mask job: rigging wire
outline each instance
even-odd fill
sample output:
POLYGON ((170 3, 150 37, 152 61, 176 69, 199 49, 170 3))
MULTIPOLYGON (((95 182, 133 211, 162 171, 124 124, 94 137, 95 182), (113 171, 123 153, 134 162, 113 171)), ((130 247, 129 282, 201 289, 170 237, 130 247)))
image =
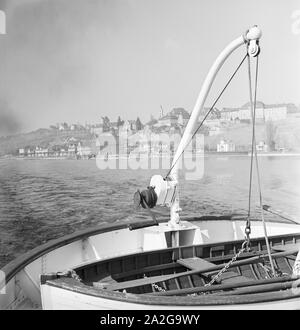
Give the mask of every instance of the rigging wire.
POLYGON ((249 193, 249 203, 247 224, 250 229, 250 218, 251 196, 252 185, 253 165, 253 156, 254 154, 257 176, 259 192, 259 198, 261 214, 261 217, 263 225, 264 233, 268 255, 273 275, 276 276, 275 268, 273 262, 271 254, 270 244, 269 243, 266 225, 264 217, 264 213, 261 184, 257 152, 256 148, 255 127, 256 106, 257 100, 257 93, 258 71, 258 63, 259 65, 258 56, 256 58, 255 83, 254 88, 254 100, 252 99, 253 95, 252 87, 251 66, 250 57, 248 54, 248 70, 249 86, 250 102, 252 122, 252 137, 251 160, 250 174, 249 193))
POLYGON ((167 174, 165 177, 165 179, 167 178, 178 161, 181 157, 187 147, 193 139, 199 130, 202 126, 205 121, 221 97, 236 74, 244 62, 248 55, 247 52, 246 54, 241 61, 234 72, 231 76, 222 90, 219 94, 218 96, 211 107, 210 108, 205 115, 200 124, 192 135, 189 141, 184 147, 182 151, 176 160, 172 165, 167 174))

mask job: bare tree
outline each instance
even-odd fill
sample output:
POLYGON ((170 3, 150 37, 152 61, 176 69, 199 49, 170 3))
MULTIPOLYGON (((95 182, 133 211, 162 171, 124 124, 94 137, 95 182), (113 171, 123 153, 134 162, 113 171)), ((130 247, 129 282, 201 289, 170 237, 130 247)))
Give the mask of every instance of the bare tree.
POLYGON ((266 130, 267 144, 269 147, 270 151, 274 151, 275 149, 276 141, 275 143, 276 139, 277 128, 272 121, 267 121, 266 126, 266 130))

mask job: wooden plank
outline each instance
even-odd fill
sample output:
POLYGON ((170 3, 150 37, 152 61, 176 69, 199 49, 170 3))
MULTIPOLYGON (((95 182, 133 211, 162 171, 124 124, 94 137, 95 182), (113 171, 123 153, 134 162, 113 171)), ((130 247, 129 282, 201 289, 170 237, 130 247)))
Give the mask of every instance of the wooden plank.
POLYGON ((188 279, 190 287, 194 287, 194 282, 193 284, 192 277, 190 276, 188 276, 188 279))
POLYGON ((173 279, 175 280, 175 282, 177 289, 181 289, 181 288, 178 278, 173 279))
POLYGON ((101 279, 98 283, 102 282, 102 283, 106 282, 104 283, 119 283, 110 275, 106 276, 106 277, 101 279))
POLYGON ((145 273, 152 272, 152 271, 165 270, 175 268, 177 268, 181 266, 174 262, 171 263, 163 264, 159 265, 149 266, 144 267, 134 270, 129 271, 122 273, 118 273, 114 274, 114 278, 117 280, 121 280, 122 279, 130 276, 141 275, 145 273))
POLYGON ((224 273, 220 277, 222 285, 223 284, 239 283, 243 283, 248 282, 250 281, 253 281, 254 279, 240 275, 237 273, 232 271, 228 271, 224 273))
POLYGON ((94 287, 103 289, 110 285, 119 283, 115 280, 114 280, 110 275, 102 279, 98 282, 93 282, 93 285, 94 287))
MULTIPOLYGON (((206 269, 210 267, 216 266, 217 265, 207 261, 207 260, 196 257, 192 258, 181 259, 177 260, 178 263, 192 270, 197 270, 201 272, 201 271, 206 269)), ((221 275, 220 279, 221 280, 217 282, 226 283, 248 282, 252 280, 251 278, 244 277, 237 273, 232 271, 227 271, 221 275)), ((208 275, 208 272, 203 275, 208 275)))
POLYGON ((196 269, 200 271, 204 269, 206 269, 209 267, 214 266, 216 265, 212 263, 201 258, 195 257, 191 257, 193 258, 179 259, 178 258, 177 263, 186 267, 187 268, 192 269, 196 269))
POLYGON ((294 250, 298 248, 300 251, 300 243, 291 243, 293 244, 287 243, 289 244, 278 245, 272 246, 272 250, 277 251, 289 251, 294 250))

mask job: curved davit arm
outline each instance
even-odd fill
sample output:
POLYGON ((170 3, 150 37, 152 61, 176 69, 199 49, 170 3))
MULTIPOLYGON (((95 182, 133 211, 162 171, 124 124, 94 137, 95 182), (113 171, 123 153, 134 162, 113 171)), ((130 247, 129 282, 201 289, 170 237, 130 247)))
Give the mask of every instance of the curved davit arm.
POLYGON ((177 161, 186 147, 189 142, 192 135, 198 123, 198 118, 203 108, 209 92, 217 74, 223 65, 226 60, 236 49, 245 44, 249 45, 248 46, 248 52, 250 56, 256 54, 258 50, 258 45, 257 41, 261 38, 262 32, 256 25, 250 29, 243 35, 232 41, 220 54, 217 58, 209 71, 203 84, 190 118, 185 130, 182 138, 178 147, 175 155, 173 159, 172 168, 170 175, 173 179, 177 180, 178 163, 177 161))
MULTIPOLYGON (((257 26, 253 26, 243 35, 232 41, 220 54, 217 58, 209 71, 203 84, 190 118, 174 157, 169 177, 173 182, 175 186, 177 186, 179 158, 182 157, 183 151, 186 148, 190 141, 193 133, 198 123, 198 118, 203 108, 209 92, 217 74, 226 60, 236 49, 245 44, 247 45, 247 49, 248 55, 254 57, 259 53, 259 47, 258 42, 262 35, 261 31, 257 26)), ((179 225, 180 221, 179 213, 181 210, 179 206, 179 197, 178 190, 177 188, 174 197, 170 207, 170 218, 169 225, 173 227, 179 225)))

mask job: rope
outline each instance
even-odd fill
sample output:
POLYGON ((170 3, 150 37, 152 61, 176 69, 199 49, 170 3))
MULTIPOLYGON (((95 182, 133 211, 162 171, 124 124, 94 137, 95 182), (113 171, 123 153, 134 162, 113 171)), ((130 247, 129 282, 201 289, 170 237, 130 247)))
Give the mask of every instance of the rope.
POLYGON ((251 114, 252 120, 252 132, 251 151, 250 172, 249 182, 248 203, 248 211, 245 231, 246 237, 248 241, 248 244, 250 244, 251 222, 250 220, 251 208, 252 184, 253 172, 253 163, 254 149, 256 149, 255 135, 255 131, 256 109, 256 90, 257 86, 258 66, 258 58, 257 56, 256 65, 256 72, 255 77, 256 75, 255 84, 255 99, 254 106, 253 108, 252 99, 252 82, 251 75, 250 58, 248 54, 248 75, 249 79, 250 97, 251 114))
POLYGON ((278 212, 282 212, 278 210, 274 210, 270 207, 272 206, 267 205, 263 205, 264 212, 265 211, 266 211, 275 215, 292 223, 295 224, 299 225, 299 221, 298 223, 297 221, 290 218, 290 217, 291 216, 286 213, 282 214, 278 212))
POLYGON ((169 170, 165 178, 166 179, 169 175, 176 164, 178 160, 179 160, 186 148, 190 143, 193 139, 199 130, 202 126, 206 119, 213 109, 225 91, 240 68, 241 66, 244 62, 248 55, 249 54, 246 54, 241 61, 234 72, 231 76, 222 90, 216 99, 213 104, 207 112, 202 120, 200 124, 193 134, 191 138, 182 151, 178 157, 169 170))
MULTIPOLYGON (((266 244, 269 260, 272 270, 273 276, 276 276, 275 268, 273 262, 271 254, 270 244, 269 243, 265 220, 264 217, 264 213, 262 197, 262 192, 261 185, 259 168, 258 161, 256 146, 255 129, 255 116, 256 112, 257 92, 258 70, 258 55, 256 58, 255 87, 254 85, 254 104, 252 98, 253 93, 252 88, 251 67, 250 58, 248 55, 248 72, 249 84, 250 104, 251 108, 252 126, 253 124, 252 131, 252 149, 251 158, 250 181, 250 188, 251 190, 252 176, 252 172, 253 154, 254 152, 255 159, 257 176, 259 192, 259 199, 260 203, 261 215, 263 225, 264 233, 266 244), (254 147, 255 144, 255 149, 254 147)), ((250 206, 251 192, 249 189, 249 204, 248 217, 249 215, 248 222, 250 226, 250 206)))

